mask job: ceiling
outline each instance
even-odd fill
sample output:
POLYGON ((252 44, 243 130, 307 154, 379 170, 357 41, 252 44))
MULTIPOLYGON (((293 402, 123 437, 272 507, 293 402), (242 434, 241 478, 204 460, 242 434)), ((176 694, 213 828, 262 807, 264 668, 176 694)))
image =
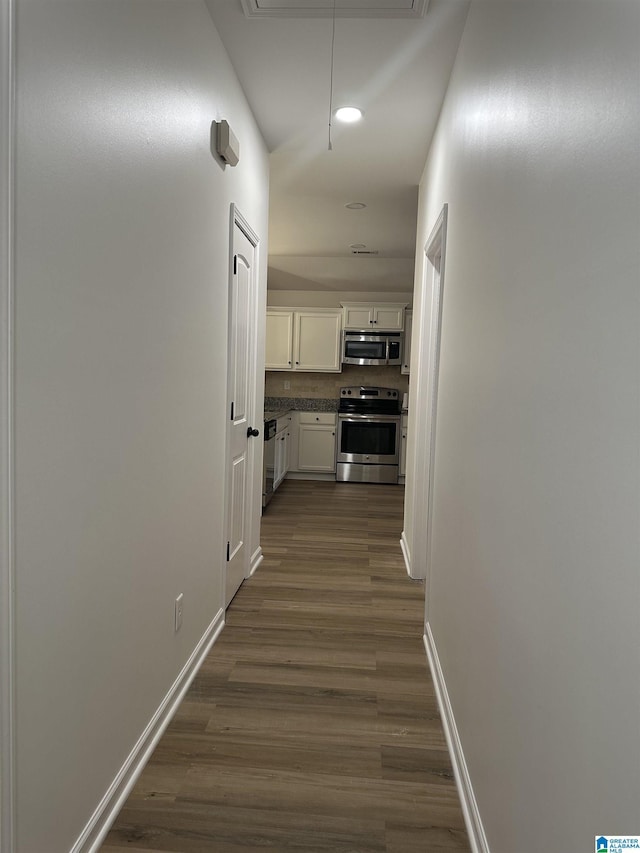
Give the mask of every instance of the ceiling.
POLYGON ((328 150, 333 0, 205 0, 234 66, 270 152, 269 289, 377 292, 412 290, 418 186, 462 32, 470 0, 336 0, 333 76, 333 107, 356 104, 365 114, 357 125, 342 125, 332 119, 332 150, 328 150), (363 202, 367 207, 355 211, 344 206, 351 202, 363 202), (350 244, 363 244, 361 251, 377 253, 354 255, 350 244))

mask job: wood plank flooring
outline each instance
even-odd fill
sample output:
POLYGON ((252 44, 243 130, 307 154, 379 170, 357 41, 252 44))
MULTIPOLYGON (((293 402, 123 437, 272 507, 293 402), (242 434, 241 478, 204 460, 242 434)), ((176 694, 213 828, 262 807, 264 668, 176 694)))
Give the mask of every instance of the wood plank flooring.
POLYGON ((423 585, 407 578, 398 542, 402 528, 403 487, 288 480, 278 489, 263 518, 262 544, 265 557, 254 578, 244 583, 227 612, 226 625, 102 846, 104 853, 164 851, 176 853, 412 853, 469 851, 469 846, 423 645, 423 585))

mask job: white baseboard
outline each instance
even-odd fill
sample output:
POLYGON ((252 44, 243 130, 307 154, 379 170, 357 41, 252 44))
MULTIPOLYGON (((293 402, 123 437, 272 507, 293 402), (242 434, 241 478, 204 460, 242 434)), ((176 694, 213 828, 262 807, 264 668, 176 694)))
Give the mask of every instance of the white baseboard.
POLYGON ((409 550, 405 532, 403 529, 401 536, 400 545, 404 560, 407 573, 409 577, 412 577, 411 570, 411 564, 409 550))
POLYGON ((410 549, 404 529, 401 534, 400 545, 403 556, 406 569, 408 575, 412 580, 419 581, 424 581, 425 579, 424 574, 419 574, 414 571, 415 568, 412 564, 410 553, 410 549))
POLYGON ((450 754, 472 853, 490 853, 489 848, 464 755, 447 689, 434 640, 429 624, 427 623, 423 640, 434 684, 446 739, 450 754))
POLYGON ((70 853, 96 853, 150 757, 154 749, 180 704, 198 670, 224 626, 224 610, 220 609, 197 645, 192 654, 151 719, 73 847, 70 853))
POLYGON ((263 560, 264 559, 262 549, 260 545, 251 557, 249 573, 249 577, 253 576, 253 575, 263 560))

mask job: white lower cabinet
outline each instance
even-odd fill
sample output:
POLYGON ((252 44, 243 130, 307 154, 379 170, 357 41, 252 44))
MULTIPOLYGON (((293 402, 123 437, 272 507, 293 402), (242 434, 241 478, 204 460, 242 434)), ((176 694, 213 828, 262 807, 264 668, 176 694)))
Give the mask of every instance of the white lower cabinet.
POLYGON ((286 475, 289 469, 290 459, 291 429, 291 414, 278 419, 275 438, 274 461, 274 476, 273 489, 275 491, 286 475))
POLYGON ((298 450, 297 465, 297 470, 319 473, 335 473, 336 468, 335 459, 336 426, 337 418, 336 413, 322 412, 298 412, 298 429, 297 446, 298 450))
POLYGON ((406 461, 407 445, 408 423, 408 415, 403 414, 401 418, 401 442, 400 451, 399 476, 404 477, 406 474, 406 461))

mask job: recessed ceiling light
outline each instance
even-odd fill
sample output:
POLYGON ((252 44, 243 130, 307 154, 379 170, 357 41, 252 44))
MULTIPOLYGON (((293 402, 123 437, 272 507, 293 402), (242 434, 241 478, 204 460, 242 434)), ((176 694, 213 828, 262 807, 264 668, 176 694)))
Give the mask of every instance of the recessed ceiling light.
POLYGON ((351 106, 345 106, 337 109, 335 113, 336 119, 342 122, 349 123, 353 123, 358 121, 362 118, 363 114, 359 108, 351 106))
POLYGON ((362 249, 366 248, 366 244, 358 243, 352 243, 354 244, 350 244, 350 248, 353 249, 362 249))
POLYGON ((344 206, 348 209, 354 210, 358 210, 366 208, 367 204, 360 202, 352 202, 347 204, 344 206))

